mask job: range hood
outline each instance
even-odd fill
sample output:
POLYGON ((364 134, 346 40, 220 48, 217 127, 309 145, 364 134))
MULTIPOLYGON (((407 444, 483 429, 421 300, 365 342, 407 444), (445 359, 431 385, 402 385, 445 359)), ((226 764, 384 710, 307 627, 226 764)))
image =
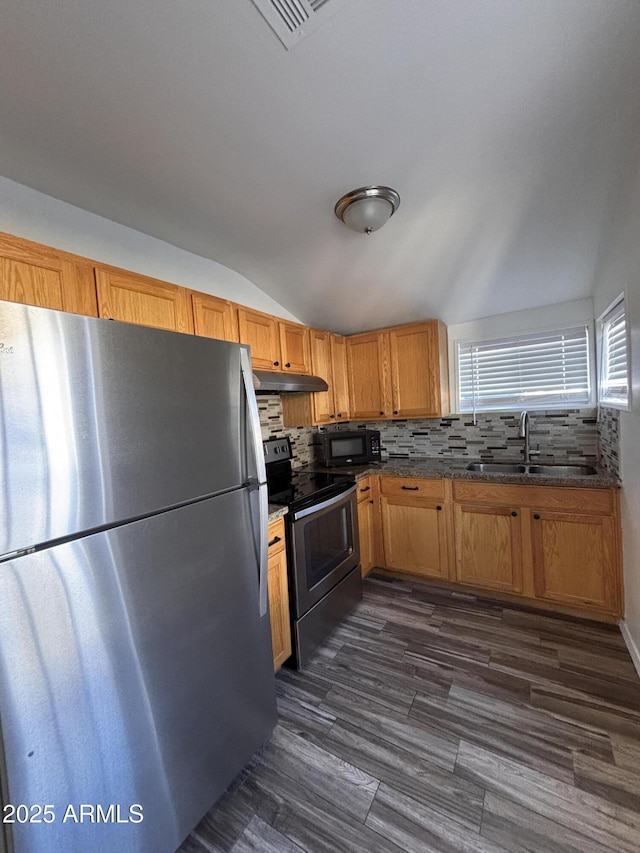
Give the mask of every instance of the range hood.
POLYGON ((325 380, 317 376, 287 373, 271 371, 253 370, 253 381, 256 394, 263 393, 270 393, 275 394, 297 392, 320 392, 329 390, 325 380))

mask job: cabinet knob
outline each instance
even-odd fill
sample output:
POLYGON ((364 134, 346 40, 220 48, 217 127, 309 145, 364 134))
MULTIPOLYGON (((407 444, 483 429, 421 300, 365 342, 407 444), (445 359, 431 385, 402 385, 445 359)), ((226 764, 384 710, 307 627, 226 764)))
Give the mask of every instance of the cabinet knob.
POLYGON ((538 520, 540 519, 540 515, 538 514, 534 514, 534 519, 538 520))
POLYGON ((373 498, 372 500, 371 498, 369 501, 370 504, 373 504, 374 502, 373 498))
POLYGON ((394 410, 394 412, 392 412, 396 415, 400 413, 399 412, 398 410, 394 410))
POLYGON ((333 419, 335 418, 335 415, 334 414, 330 414, 330 418, 333 419))
POLYGON ((279 361, 275 361, 273 362, 274 366, 279 366, 279 361))
POLYGON ((512 511, 511 513, 512 517, 517 517, 518 513, 516 511, 512 511))
POLYGON ((340 418, 342 417, 342 413, 338 413, 337 417, 340 418))
POLYGON ((285 367, 290 368, 291 366, 291 365, 288 361, 285 365, 285 367))
POLYGON ((436 507, 438 511, 441 511, 442 510, 442 506, 441 505, 437 505, 437 507, 436 507))
POLYGON ((383 416, 385 414, 384 411, 380 411, 379 414, 381 416, 383 416))

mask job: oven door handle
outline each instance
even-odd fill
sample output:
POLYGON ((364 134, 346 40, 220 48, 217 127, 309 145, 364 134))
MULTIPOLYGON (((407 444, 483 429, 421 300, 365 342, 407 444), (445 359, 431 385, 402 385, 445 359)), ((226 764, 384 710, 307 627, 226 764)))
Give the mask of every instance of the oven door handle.
POLYGON ((331 507, 344 501, 356 492, 358 486, 354 483, 350 488, 322 502, 301 510, 292 513, 291 516, 292 521, 295 522, 305 517, 331 507))

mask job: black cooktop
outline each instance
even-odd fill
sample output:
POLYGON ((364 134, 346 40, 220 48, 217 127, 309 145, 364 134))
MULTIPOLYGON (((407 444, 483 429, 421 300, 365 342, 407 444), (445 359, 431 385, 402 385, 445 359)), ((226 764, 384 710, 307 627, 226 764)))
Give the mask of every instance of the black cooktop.
POLYGON ((269 501, 277 505, 300 508, 318 503, 327 498, 347 490, 355 481, 353 477, 349 475, 293 471, 288 475, 268 476, 268 483, 269 501))
POLYGON ((289 438, 271 439, 263 443, 265 456, 269 501, 274 504, 292 509, 301 509, 319 503, 328 498, 346 491, 355 481, 353 475, 293 470, 291 465, 292 451, 289 438))

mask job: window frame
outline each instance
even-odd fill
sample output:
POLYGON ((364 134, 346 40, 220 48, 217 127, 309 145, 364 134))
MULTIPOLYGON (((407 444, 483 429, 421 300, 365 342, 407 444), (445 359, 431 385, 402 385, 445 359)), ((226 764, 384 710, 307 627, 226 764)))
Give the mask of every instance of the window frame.
POLYGON ((631 347, 629 317, 625 292, 623 291, 610 304, 597 319, 597 376, 598 380, 597 387, 597 403, 599 407, 610 408, 625 411, 630 411, 632 407, 631 362, 631 347), (603 399, 602 394, 604 379, 603 375, 605 364, 605 326, 622 303, 625 321, 625 347, 626 369, 626 401, 603 399))
POLYGON ((489 334, 453 340, 453 363, 454 369, 453 386, 456 414, 464 416, 474 416, 478 414, 490 414, 495 412, 534 411, 574 410, 584 408, 594 408, 596 404, 596 395, 595 344, 596 344, 593 319, 583 319, 577 322, 570 322, 557 326, 547 326, 535 329, 514 329, 502 335, 489 334), (528 401, 523 404, 508 405, 492 408, 462 409, 460 395, 460 346, 472 344, 483 344, 504 342, 529 335, 560 334, 578 328, 585 328, 587 343, 587 370, 589 385, 589 402, 576 404, 566 401, 556 403, 528 401))

